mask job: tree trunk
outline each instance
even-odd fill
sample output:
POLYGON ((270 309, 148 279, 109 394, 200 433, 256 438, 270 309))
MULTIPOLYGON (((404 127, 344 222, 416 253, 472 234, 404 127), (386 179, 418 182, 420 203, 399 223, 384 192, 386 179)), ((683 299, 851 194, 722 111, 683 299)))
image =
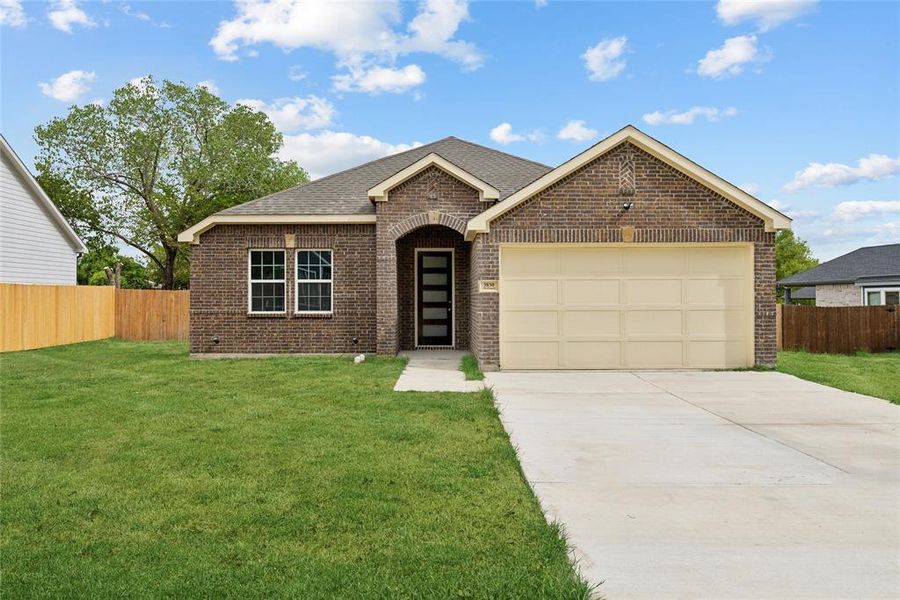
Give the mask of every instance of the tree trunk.
POLYGON ((163 243, 165 255, 162 285, 163 289, 170 290, 174 288, 175 270, 175 265, 178 249, 163 243))

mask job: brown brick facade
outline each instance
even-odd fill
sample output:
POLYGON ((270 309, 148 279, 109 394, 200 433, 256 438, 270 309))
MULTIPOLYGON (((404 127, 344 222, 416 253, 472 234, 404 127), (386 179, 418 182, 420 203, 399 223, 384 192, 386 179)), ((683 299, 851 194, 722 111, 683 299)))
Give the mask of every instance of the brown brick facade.
POLYGON ((375 348, 375 302, 373 295, 375 264, 375 227, 371 225, 221 225, 203 234, 192 255, 191 292, 191 325, 190 344, 192 353, 336 353, 373 352, 375 348), (286 234, 294 235, 296 248, 333 249, 334 296, 333 315, 294 315, 295 248, 286 248, 286 234), (286 266, 286 312, 272 315, 248 315, 248 257, 250 249, 284 249, 286 266), (213 344, 213 337, 219 337, 219 344, 213 344))
POLYGON ((766 232, 761 220, 685 175, 630 144, 624 143, 492 222, 489 233, 478 235, 472 247, 471 313, 472 348, 485 369, 497 368, 499 361, 499 295, 476 292, 478 279, 499 279, 499 244, 504 243, 600 243, 623 242, 622 227, 635 227, 633 243, 751 242, 754 246, 755 274, 755 358, 758 365, 773 365, 775 361, 774 233, 766 232), (625 157, 633 163, 633 188, 626 197, 620 194, 620 167, 625 157), (623 210, 624 201, 634 202, 630 210, 623 210))
MULTIPOLYGON (((449 233, 456 232, 461 238, 468 220, 490 206, 479 200, 478 191, 433 165, 389 191, 387 200, 376 204, 377 224, 377 298, 378 307, 377 330, 377 348, 379 353, 394 354, 401 348, 401 328, 398 324, 401 317, 408 318, 413 313, 401 309, 398 299, 398 249, 409 245, 403 242, 404 236, 413 235, 418 228, 428 226, 444 228, 449 233)), ((458 306, 456 313, 458 332, 462 312, 458 306)), ((410 295, 408 290, 402 290, 404 299, 410 295)), ((403 326, 404 331, 414 326, 410 323, 403 326)), ((458 287, 457 292, 466 288, 458 287)))
POLYGON ((415 347, 415 248, 453 248, 455 252, 455 318, 456 347, 472 349, 486 370, 499 365, 499 294, 478 292, 478 280, 499 280, 499 246, 505 243, 623 243, 623 227, 634 227, 633 243, 679 243, 744 242, 753 244, 755 265, 755 358, 758 365, 775 364, 774 233, 766 232, 762 220, 633 145, 624 143, 493 221, 488 233, 478 235, 472 243, 462 240, 467 221, 491 206, 478 200, 478 191, 433 166, 389 191, 386 200, 376 204, 377 225, 220 225, 203 234, 193 253, 191 322, 191 352, 376 352, 390 354, 415 347), (334 314, 327 317, 302 317, 294 314, 294 251, 287 251, 287 313, 260 317, 247 314, 247 256, 249 248, 285 248, 285 234, 295 235, 297 248, 331 248, 334 253, 334 314), (633 202, 631 210, 623 210, 624 201, 633 202))

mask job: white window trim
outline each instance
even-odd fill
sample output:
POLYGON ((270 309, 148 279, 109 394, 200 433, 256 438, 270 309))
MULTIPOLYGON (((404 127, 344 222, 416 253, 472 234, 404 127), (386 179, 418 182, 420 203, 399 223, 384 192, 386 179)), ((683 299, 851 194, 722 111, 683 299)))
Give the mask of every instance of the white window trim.
POLYGON ((282 283, 284 286, 284 294, 287 294, 286 278, 287 274, 287 268, 286 253, 284 249, 272 248, 250 248, 247 254, 247 279, 248 283, 247 290, 247 306, 248 314, 270 315, 277 314, 284 314, 287 309, 286 297, 284 303, 285 308, 280 311, 256 311, 252 310, 252 283, 282 283), (281 252, 284 257, 284 276, 281 280, 275 279, 256 280, 252 279, 252 252, 281 252))
POLYGON ((334 313, 334 281, 335 277, 334 252, 332 248, 298 248, 295 252, 294 277, 295 279, 294 293, 295 299, 295 314, 304 315, 330 315, 334 313), (300 279, 298 275, 299 263, 299 252, 329 252, 331 259, 331 279, 300 279), (331 310, 325 311, 319 311, 299 310, 299 283, 330 283, 330 300, 331 310))
POLYGON ((900 292, 900 286, 890 286, 880 287, 875 286, 871 287, 862 287, 862 306, 885 306, 885 292, 900 292), (880 305, 872 305, 868 304, 868 294, 872 292, 880 292, 880 305))
POLYGON ((451 269, 450 278, 450 287, 451 315, 450 321, 451 335, 451 344, 448 346, 435 346, 429 345, 423 346, 429 348, 456 348, 455 338, 456 330, 455 324, 456 316, 456 308, 455 261, 455 248, 416 248, 414 254, 414 346, 417 348, 421 347, 418 342, 418 322, 419 300, 418 288, 419 262, 419 253, 424 252, 449 252, 451 269))

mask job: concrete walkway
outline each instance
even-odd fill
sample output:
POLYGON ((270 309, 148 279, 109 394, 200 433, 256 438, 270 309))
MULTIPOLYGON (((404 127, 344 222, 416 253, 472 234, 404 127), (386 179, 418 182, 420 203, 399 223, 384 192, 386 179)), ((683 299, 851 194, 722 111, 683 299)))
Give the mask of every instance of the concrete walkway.
POLYGON ((575 372, 516 373, 487 373, 487 384, 493 387, 504 425, 516 447, 524 472, 549 519, 563 523, 583 574, 594 583, 604 582, 597 591, 608 600, 631 598, 900 598, 900 408, 880 399, 845 392, 775 372, 575 372))
POLYGON ((395 391, 457 392, 476 392, 484 388, 482 381, 467 381, 459 368, 463 356, 466 352, 451 350, 417 350, 404 352, 401 354, 410 360, 394 387, 395 391))

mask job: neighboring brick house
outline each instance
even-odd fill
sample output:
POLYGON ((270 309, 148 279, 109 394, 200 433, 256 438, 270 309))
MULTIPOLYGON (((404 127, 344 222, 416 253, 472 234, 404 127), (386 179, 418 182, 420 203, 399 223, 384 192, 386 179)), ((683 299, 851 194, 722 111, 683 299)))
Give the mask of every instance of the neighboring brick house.
POLYGON ((825 307, 891 305, 900 304, 900 244, 888 244, 879 246, 863 247, 804 271, 778 281, 778 286, 784 287, 786 304, 795 300, 815 300, 815 305, 825 307))
POLYGON ((723 368, 775 364, 774 233, 790 226, 789 218, 629 125, 555 168, 450 137, 219 212, 181 234, 180 241, 194 243, 191 282, 191 353, 395 353, 416 348, 451 347, 473 351, 484 368, 723 368))

